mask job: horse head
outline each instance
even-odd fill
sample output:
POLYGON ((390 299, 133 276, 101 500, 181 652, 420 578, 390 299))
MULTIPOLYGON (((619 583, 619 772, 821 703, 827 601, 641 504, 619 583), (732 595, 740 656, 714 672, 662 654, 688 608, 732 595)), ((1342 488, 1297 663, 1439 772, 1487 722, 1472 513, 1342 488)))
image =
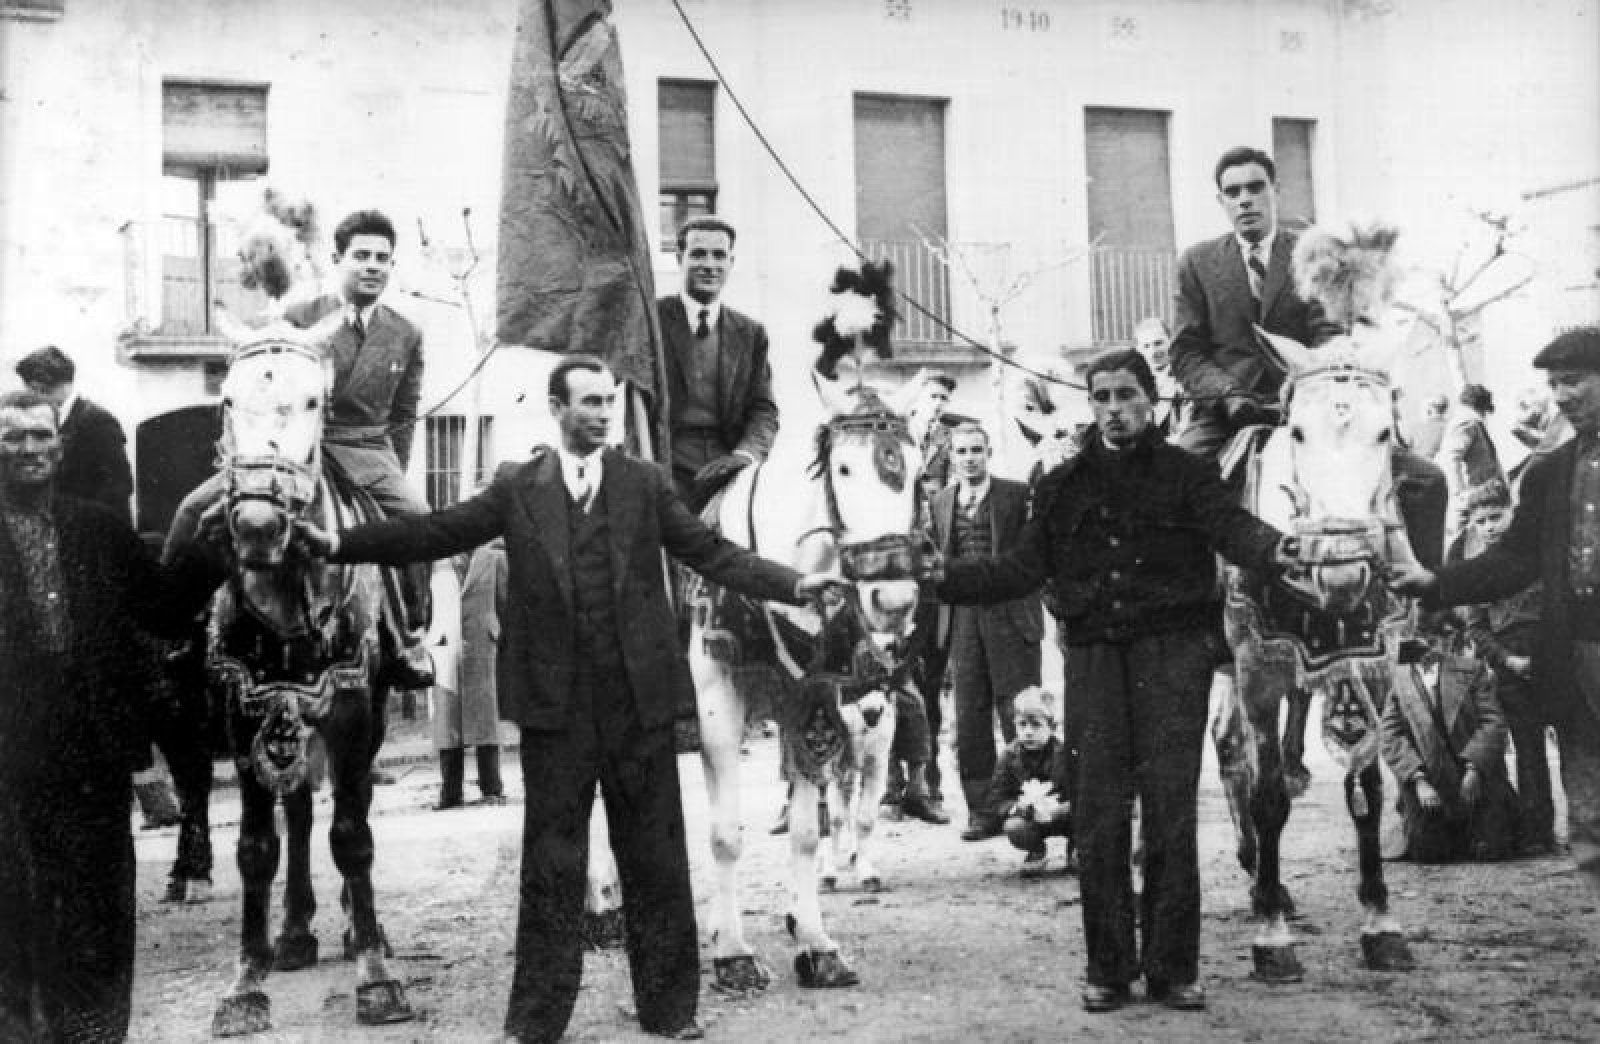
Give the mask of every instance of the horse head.
POLYGON ((842 573, 856 587, 863 617, 870 631, 902 637, 909 633, 917 600, 917 481, 923 461, 905 418, 871 388, 859 383, 847 388, 842 381, 827 381, 817 374, 816 385, 830 418, 818 429, 813 474, 821 479, 826 492, 827 510, 842 573))
POLYGON ((283 563, 295 521, 315 500, 320 472, 320 445, 323 411, 331 380, 322 355, 317 349, 287 337, 270 336, 239 347, 223 385, 224 434, 221 443, 228 528, 239 563, 248 570, 272 570, 283 563))
POLYGON ((1264 452, 1257 507, 1263 518, 1300 536, 1307 568, 1294 584, 1324 609, 1347 612, 1366 601, 1384 563, 1410 553, 1394 496, 1391 459, 1397 436, 1394 392, 1390 372, 1403 336, 1387 311, 1389 275, 1383 263, 1396 235, 1392 228, 1377 225, 1342 238, 1312 229, 1297 246, 1294 260, 1296 280, 1305 295, 1322 302, 1328 318, 1343 331, 1314 349, 1257 328, 1264 347, 1287 374, 1283 390, 1286 422, 1264 452))

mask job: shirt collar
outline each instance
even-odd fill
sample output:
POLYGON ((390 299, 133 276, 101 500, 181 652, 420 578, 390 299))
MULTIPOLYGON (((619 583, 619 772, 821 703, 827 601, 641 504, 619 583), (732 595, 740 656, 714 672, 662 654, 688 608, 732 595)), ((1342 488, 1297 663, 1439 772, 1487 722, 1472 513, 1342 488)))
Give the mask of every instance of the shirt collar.
POLYGON ((343 307, 344 322, 350 323, 353 317, 359 315, 363 330, 370 331, 372 319, 378 303, 375 299, 373 302, 363 307, 357 307, 354 303, 346 302, 343 307))
POLYGON ((58 426, 63 425, 71 414, 74 408, 79 400, 80 396, 74 391, 61 405, 58 413, 57 422, 58 426))
MULTIPOLYGON (((1277 231, 1275 227, 1254 246, 1261 248, 1261 256, 1264 264, 1270 264, 1277 231)), ((1247 261, 1253 244, 1236 233, 1234 237, 1242 258, 1247 261)))
POLYGON ((691 330, 696 326, 701 309, 707 311, 707 324, 714 328, 719 321, 722 308, 720 296, 707 303, 702 303, 685 293, 680 293, 680 298, 684 305, 691 330))
POLYGON ((580 489, 578 477, 581 464, 585 482, 590 490, 598 491, 603 473, 603 447, 581 457, 562 447, 557 447, 558 458, 560 462, 564 481, 569 492, 576 497, 580 489))
POLYGON ((982 482, 975 488, 969 486, 964 482, 957 482, 958 496, 958 502, 963 505, 980 503, 988 497, 992 484, 992 476, 986 475, 982 482))

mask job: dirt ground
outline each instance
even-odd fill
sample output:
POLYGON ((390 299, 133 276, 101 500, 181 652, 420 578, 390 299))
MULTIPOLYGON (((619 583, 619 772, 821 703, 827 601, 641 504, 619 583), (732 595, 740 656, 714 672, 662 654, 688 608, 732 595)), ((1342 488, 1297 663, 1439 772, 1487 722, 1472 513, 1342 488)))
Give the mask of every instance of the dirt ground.
MULTIPOLYGON (((981 1041, 1090 1040, 1323 1041, 1600 1040, 1600 911, 1564 856, 1499 864, 1434 867, 1386 864, 1396 912, 1407 926, 1420 967, 1406 975, 1367 972, 1360 966, 1353 838, 1333 766, 1314 748, 1312 788, 1296 806, 1284 841, 1286 880, 1304 916, 1297 926, 1306 979, 1294 986, 1267 986, 1250 979, 1247 879, 1233 862, 1231 829, 1213 764, 1202 774, 1200 842, 1204 901, 1202 973, 1211 1004, 1204 1013, 1178 1014, 1143 1001, 1112 1015, 1085 1015, 1076 1004, 1083 959, 1078 881, 1064 872, 1026 881, 1015 873, 1021 856, 1002 839, 978 844, 959 841, 960 808, 951 827, 881 821, 876 848, 890 891, 865 895, 848 882, 823 901, 830 929, 863 978, 862 986, 842 991, 803 991, 796 985, 783 928, 787 840, 765 832, 781 800, 774 740, 756 740, 746 758, 746 909, 751 940, 777 974, 764 996, 735 1002, 704 991, 700 1011, 711 1041, 981 1041)), ((438 775, 423 762, 399 769, 398 785, 378 789, 375 821, 381 913, 418 1018, 410 1023, 370 1030, 354 1023, 353 965, 338 960, 337 878, 323 842, 329 806, 321 800, 314 858, 324 962, 312 969, 272 977, 274 1029, 256 1041, 481 1041, 497 1039, 510 978, 522 807, 516 796, 507 807, 432 812, 438 775)), ((208 1040, 213 1004, 230 979, 240 892, 232 858, 238 804, 231 790, 215 795, 216 893, 209 905, 171 906, 158 901, 176 837, 168 829, 139 838, 139 947, 133 1041, 154 1042, 208 1040)), ((632 1017, 626 963, 618 951, 588 956, 583 989, 567 1039, 588 1042, 647 1040, 632 1017)), ((696 893, 702 916, 711 874, 698 756, 681 758, 696 893)), ((510 794, 521 793, 513 758, 507 766, 510 794)))

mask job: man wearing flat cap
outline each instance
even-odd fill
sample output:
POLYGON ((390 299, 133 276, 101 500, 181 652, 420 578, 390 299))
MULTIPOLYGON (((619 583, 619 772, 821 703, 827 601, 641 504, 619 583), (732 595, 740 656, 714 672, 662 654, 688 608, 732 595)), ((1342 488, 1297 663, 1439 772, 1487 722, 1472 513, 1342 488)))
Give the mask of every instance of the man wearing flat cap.
POLYGON ((1536 580, 1543 581, 1541 609, 1543 627, 1533 654, 1533 688, 1548 702, 1544 710, 1557 729, 1563 782, 1568 796, 1569 842, 1574 861, 1593 886, 1600 890, 1600 326, 1588 326, 1562 333, 1537 355, 1533 364, 1546 372, 1554 403, 1575 429, 1574 439, 1530 459, 1522 481, 1521 496, 1508 531, 1483 554, 1432 573, 1420 569, 1395 577, 1394 587, 1442 606, 1488 602, 1515 594, 1536 580))

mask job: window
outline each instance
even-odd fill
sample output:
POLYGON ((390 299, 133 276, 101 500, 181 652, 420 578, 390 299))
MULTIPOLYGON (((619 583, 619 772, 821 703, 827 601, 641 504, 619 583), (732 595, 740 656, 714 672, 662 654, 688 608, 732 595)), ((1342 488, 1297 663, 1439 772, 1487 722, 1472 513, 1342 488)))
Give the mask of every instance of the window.
POLYGON ((492 479, 496 460, 493 437, 494 433, 494 416, 479 416, 478 421, 478 439, 476 449, 475 474, 475 488, 484 486, 492 479))
POLYGON ((1170 322, 1170 305, 1175 292, 1175 238, 1170 187, 1169 114, 1163 111, 1092 107, 1085 110, 1085 138, 1089 240, 1098 244, 1091 258, 1092 332, 1096 345, 1130 344, 1134 327, 1145 317, 1159 317, 1170 322))
POLYGON ((1273 151, 1278 189, 1280 219, 1287 227, 1307 227, 1316 221, 1312 159, 1316 120, 1274 118, 1273 123, 1273 151))
POLYGON ((51 21, 60 19, 64 14, 65 0, 0 0, 0 17, 12 17, 20 20, 39 21, 51 21))
POLYGON ((714 120, 715 85, 711 83, 662 80, 659 84, 660 225, 661 249, 675 253, 677 230, 689 218, 715 212, 717 200, 717 185, 715 173, 714 120))
POLYGON ((458 415, 428 416, 426 424, 425 496, 434 511, 447 507, 459 501, 462 456, 466 427, 466 418, 458 415))
POLYGON ((258 292, 242 288, 232 231, 214 220, 220 206, 240 214, 252 210, 251 196, 261 191, 253 179, 266 172, 266 87, 170 80, 163 83, 163 161, 161 245, 163 282, 161 333, 171 335, 201 335, 213 332, 212 302, 219 302, 239 316, 257 314, 266 301, 258 292))

